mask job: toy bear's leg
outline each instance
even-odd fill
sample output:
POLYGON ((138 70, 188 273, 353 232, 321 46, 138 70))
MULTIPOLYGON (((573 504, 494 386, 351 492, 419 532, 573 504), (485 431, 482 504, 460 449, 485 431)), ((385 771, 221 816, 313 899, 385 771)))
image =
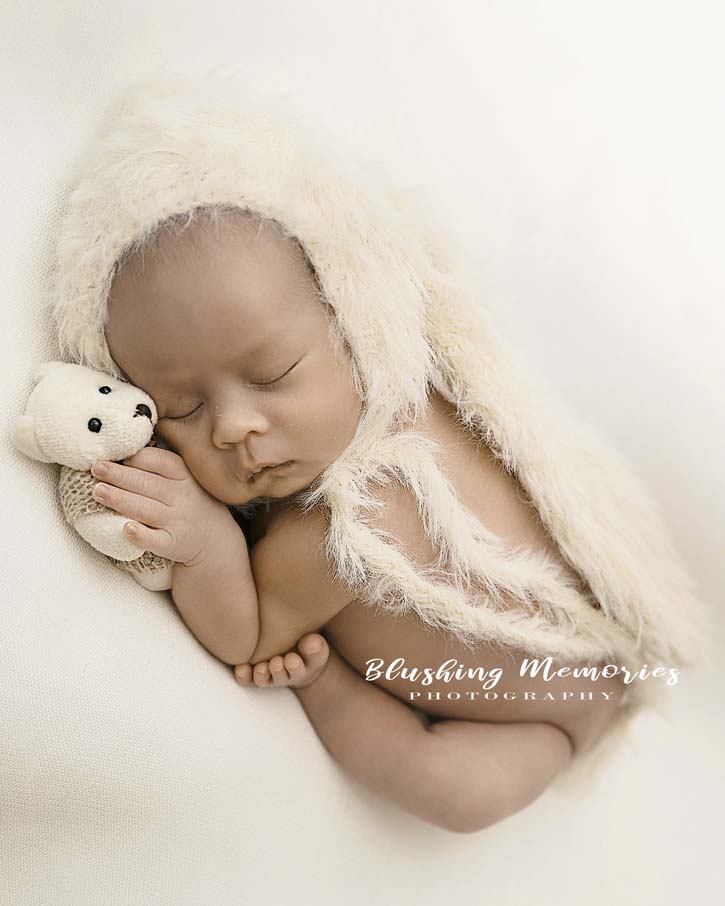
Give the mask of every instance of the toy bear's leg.
POLYGON ((163 568, 153 571, 147 571, 139 572, 133 569, 129 570, 135 581, 144 588, 151 591, 160 591, 169 590, 172 585, 172 574, 173 566, 163 568))
POLYGON ((143 556, 131 561, 123 561, 109 557, 110 561, 119 569, 130 574, 141 587, 151 591, 161 591, 168 590, 172 587, 173 567, 173 562, 146 551, 143 556))

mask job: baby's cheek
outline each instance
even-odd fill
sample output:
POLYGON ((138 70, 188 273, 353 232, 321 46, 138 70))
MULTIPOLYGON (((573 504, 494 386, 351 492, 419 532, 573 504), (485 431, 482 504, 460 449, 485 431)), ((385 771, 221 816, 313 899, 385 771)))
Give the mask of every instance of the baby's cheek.
POLYGON ((177 446, 170 442, 166 435, 157 429, 154 433, 154 439, 158 447, 169 450, 180 455, 177 446))
POLYGON ((173 429, 166 420, 160 420, 157 424, 154 430, 154 437, 159 446, 163 448, 168 449, 180 455, 177 444, 174 443, 173 434, 173 429))

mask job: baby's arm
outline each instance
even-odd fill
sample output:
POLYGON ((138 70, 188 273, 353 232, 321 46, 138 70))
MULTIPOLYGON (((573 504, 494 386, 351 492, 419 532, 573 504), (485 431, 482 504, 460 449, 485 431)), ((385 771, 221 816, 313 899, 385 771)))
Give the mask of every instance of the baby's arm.
POLYGON ((209 651, 226 664, 234 665, 250 657, 258 641, 259 627, 259 614, 257 594, 244 535, 233 521, 228 534, 220 537, 205 559, 191 565, 178 562, 174 564, 171 594, 176 606, 190 630, 209 651))
MULTIPOLYGON (((349 603, 350 596, 345 587, 327 577, 328 568, 324 552, 326 523, 322 515, 314 512, 305 515, 290 509, 277 515, 264 536, 248 551, 242 531, 235 525, 238 535, 229 544, 218 542, 208 563, 182 569, 174 580, 173 597, 187 624, 208 649, 227 664, 236 665, 264 663, 282 651, 288 651, 306 634, 318 629, 349 603)), ((175 577, 179 563, 174 568, 175 577)))
POLYGON ((346 589, 333 582, 320 582, 328 567, 323 553, 326 523, 320 514, 299 515, 292 509, 274 519, 265 535, 249 552, 244 534, 227 507, 199 486, 178 454, 158 447, 146 447, 121 463, 100 461, 92 466, 92 475, 101 480, 94 486, 93 497, 130 520, 123 529, 138 547, 174 561, 171 596, 190 630, 211 653, 230 665, 263 660, 289 648, 306 633, 322 625, 350 601, 346 589))
POLYGON ((258 603, 245 537, 227 507, 199 486, 181 457, 172 451, 156 447, 145 447, 122 462, 100 461, 92 465, 91 474, 100 481, 93 488, 93 498, 131 521, 124 522, 124 532, 138 547, 174 561, 171 592, 174 601, 190 629, 208 650, 227 663, 236 663, 250 655, 257 643, 259 632, 258 603))
POLYGON ((465 833, 479 831, 518 811, 537 799, 570 761, 573 748, 568 736, 551 724, 539 722, 487 723, 459 720, 440 720, 425 727, 411 707, 361 677, 331 648, 328 664, 317 680, 305 688, 292 688, 326 749, 348 771, 370 789, 426 822, 454 832, 465 833))

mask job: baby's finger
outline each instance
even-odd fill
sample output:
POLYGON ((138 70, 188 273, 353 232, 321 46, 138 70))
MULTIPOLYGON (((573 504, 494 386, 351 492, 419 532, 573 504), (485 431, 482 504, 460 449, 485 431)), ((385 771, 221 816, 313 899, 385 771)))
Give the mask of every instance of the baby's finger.
POLYGON ((159 556, 172 559, 171 554, 173 550, 173 540, 169 532, 164 529, 154 529, 137 522, 129 521, 124 524, 123 529, 125 535, 134 543, 143 549, 159 556))
POLYGON ((175 488, 170 480, 156 474, 126 465, 109 461, 101 460, 92 466, 91 473, 94 477, 114 487, 156 500, 167 505, 173 501, 175 488))
POLYGON ((92 493, 93 498, 104 505, 130 518, 153 527, 160 527, 166 518, 170 508, 160 501, 133 493, 114 486, 99 483, 94 486, 92 493))
POLYGON ((145 447, 123 460, 124 464, 171 479, 179 480, 188 478, 191 474, 183 459, 173 451, 158 447, 145 447))

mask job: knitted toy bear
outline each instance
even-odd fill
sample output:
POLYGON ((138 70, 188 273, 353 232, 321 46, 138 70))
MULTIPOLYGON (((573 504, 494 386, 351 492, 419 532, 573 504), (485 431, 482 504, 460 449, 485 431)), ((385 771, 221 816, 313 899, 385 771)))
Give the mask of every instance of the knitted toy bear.
POLYGON ((96 482, 89 469, 99 460, 119 461, 134 454, 145 446, 157 446, 152 434, 157 418, 155 403, 147 394, 130 384, 81 365, 52 361, 37 366, 32 373, 33 388, 24 414, 16 417, 11 425, 11 436, 16 446, 30 458, 43 462, 62 464, 59 481, 60 500, 66 519, 86 541, 109 558, 114 565, 130 574, 144 588, 157 591, 171 588, 173 562, 140 548, 124 535, 123 528, 128 518, 96 501, 91 495, 96 482))

